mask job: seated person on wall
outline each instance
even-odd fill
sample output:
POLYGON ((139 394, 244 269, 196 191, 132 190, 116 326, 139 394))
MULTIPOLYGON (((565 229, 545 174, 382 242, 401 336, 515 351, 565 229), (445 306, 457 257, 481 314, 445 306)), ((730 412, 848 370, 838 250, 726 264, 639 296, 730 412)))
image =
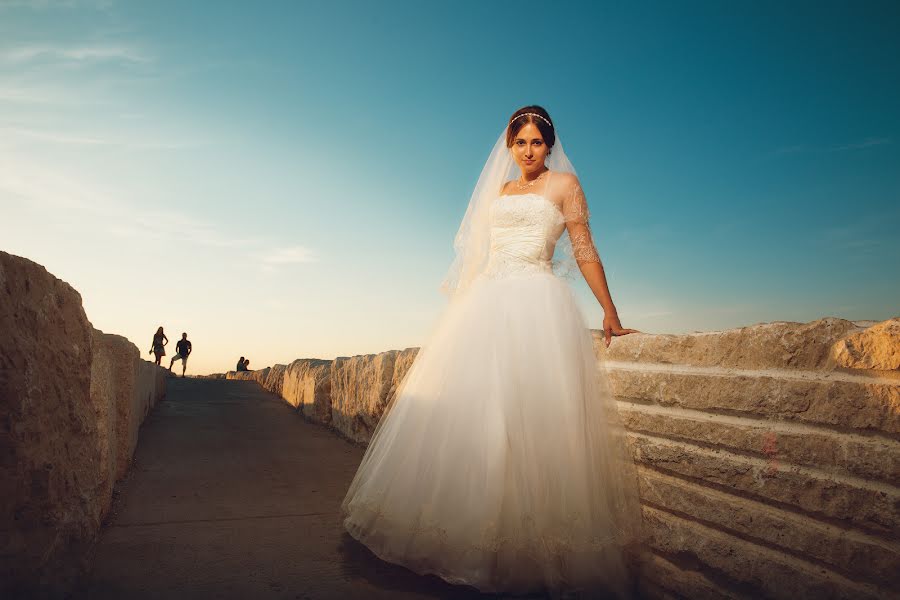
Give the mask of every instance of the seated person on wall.
POLYGON ((242 370, 246 371, 250 371, 249 366, 249 359, 245 359, 243 363, 243 368, 242 370))
POLYGON ((188 357, 192 351, 192 344, 187 338, 187 334, 183 332, 182 337, 176 345, 176 354, 172 357, 169 370, 172 371, 173 364, 177 360, 182 360, 182 379, 185 375, 186 366, 188 357))
POLYGON ((244 358, 243 356, 239 358, 235 371, 242 371, 246 370, 246 369, 244 365, 244 358))

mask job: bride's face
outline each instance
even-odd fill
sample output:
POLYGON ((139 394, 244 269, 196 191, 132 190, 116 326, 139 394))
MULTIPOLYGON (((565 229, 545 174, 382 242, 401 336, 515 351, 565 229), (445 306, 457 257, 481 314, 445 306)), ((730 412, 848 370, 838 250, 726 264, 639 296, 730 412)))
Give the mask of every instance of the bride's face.
POLYGON ((513 157, 523 174, 527 175, 533 173, 542 171, 549 149, 536 125, 532 123, 527 123, 516 133, 511 150, 513 157))

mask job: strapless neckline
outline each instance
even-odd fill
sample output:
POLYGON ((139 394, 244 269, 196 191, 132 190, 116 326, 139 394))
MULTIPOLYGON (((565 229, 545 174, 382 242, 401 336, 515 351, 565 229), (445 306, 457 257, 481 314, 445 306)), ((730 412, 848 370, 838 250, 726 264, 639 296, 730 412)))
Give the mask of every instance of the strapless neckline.
POLYGON ((502 194, 497 198, 510 197, 514 197, 535 196, 539 196, 543 198, 547 197, 542 194, 537 193, 533 192, 528 193, 520 194, 502 194))
POLYGON ((554 209, 559 215, 564 217, 562 210, 548 198, 543 194, 532 192, 521 194, 503 194, 499 195, 496 199, 498 200, 502 198, 514 198, 532 196, 540 198, 548 205, 554 209))

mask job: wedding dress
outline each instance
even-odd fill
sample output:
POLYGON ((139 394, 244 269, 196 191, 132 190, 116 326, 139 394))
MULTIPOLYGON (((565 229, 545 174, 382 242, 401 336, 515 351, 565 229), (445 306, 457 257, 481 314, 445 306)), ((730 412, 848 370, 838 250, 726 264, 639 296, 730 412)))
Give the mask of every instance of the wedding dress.
POLYGON ((589 229, 587 207, 577 176, 550 171, 541 189, 521 194, 491 194, 485 213, 489 226, 486 262, 467 288, 456 295, 443 312, 376 429, 342 505, 345 529, 382 559, 488 592, 605 592, 627 597, 629 577, 623 550, 636 536, 640 520, 634 471, 606 376, 598 367, 589 330, 568 283, 554 273, 551 261, 557 241, 568 230, 577 261, 597 260, 589 229))

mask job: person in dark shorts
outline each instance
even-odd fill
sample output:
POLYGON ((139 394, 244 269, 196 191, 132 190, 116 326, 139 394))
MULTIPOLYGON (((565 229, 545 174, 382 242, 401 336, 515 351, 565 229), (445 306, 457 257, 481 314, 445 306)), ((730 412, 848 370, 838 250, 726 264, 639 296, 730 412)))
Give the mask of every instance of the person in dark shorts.
POLYGON ((182 333, 182 339, 177 342, 176 347, 176 353, 171 360, 170 365, 170 372, 173 365, 176 360, 182 360, 182 376, 184 378, 188 357, 192 351, 192 344, 187 338, 187 333, 182 333))

